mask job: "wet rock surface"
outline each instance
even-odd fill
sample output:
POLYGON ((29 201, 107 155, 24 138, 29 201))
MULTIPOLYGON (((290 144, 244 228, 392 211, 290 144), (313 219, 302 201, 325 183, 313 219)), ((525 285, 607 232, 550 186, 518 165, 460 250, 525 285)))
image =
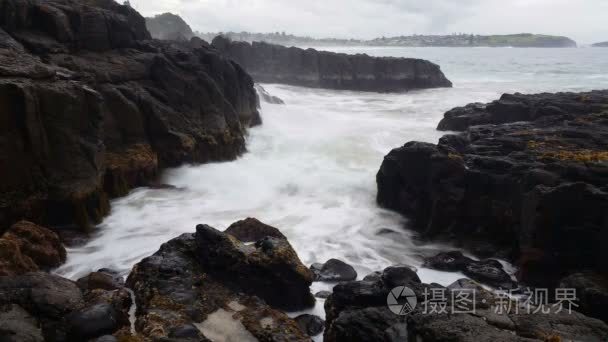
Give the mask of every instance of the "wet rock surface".
POLYGON ((16 275, 43 270, 47 270, 58 266, 65 262, 66 258, 66 251, 61 242, 57 234, 47 228, 39 226, 27 221, 20 221, 9 228, 0 238, 0 276, 5 276, 16 275))
POLYGON ((516 287, 515 283, 504 269, 502 264, 496 260, 491 259, 481 260, 478 261, 465 256, 460 251, 453 251, 438 254, 425 260, 424 266, 429 268, 451 272, 461 272, 472 279, 496 288, 509 289, 516 287))
POLYGON ((588 317, 574 311, 570 313, 566 310, 558 311, 554 309, 548 314, 532 313, 537 308, 533 306, 529 314, 525 309, 515 313, 516 303, 506 305, 509 301, 493 293, 483 289, 480 284, 468 279, 459 280, 447 288, 434 284, 423 284, 413 278, 407 283, 403 284, 413 291, 417 299, 417 304, 413 311, 405 315, 400 315, 391 311, 387 305, 387 297, 393 288, 382 279, 394 271, 386 270, 375 276, 365 277, 369 280, 350 282, 338 285, 334 288, 334 292, 326 302, 327 321, 324 337, 325 341, 497 341, 536 341, 559 340, 603 341, 608 335, 608 326, 602 321, 588 317), (462 308, 459 295, 463 289, 475 292, 475 303, 462 308), (442 291, 445 301, 437 301, 436 291, 442 291), (460 308, 461 312, 454 311, 453 307, 460 308))
POLYGON ((254 218, 247 218, 247 219, 236 222, 231 225, 226 229, 225 233, 234 237, 240 241, 245 243, 256 242, 268 237, 268 238, 286 239, 286 237, 276 228, 265 224, 254 218))
POLYGON ((232 41, 219 35, 212 41, 212 46, 242 65, 245 70, 250 73, 256 82, 278 83, 309 87, 350 90, 385 92, 396 92, 417 89, 445 87, 451 87, 452 84, 441 71, 439 66, 428 61, 419 59, 372 57, 363 54, 351 55, 291 47, 287 47, 260 42, 249 43, 232 41))
POLYGON ((108 0, 37 0, 27 1, 1 0, 0 5, 0 107, 0 129, 4 142, 0 147, 0 163, 8 166, 0 168, 0 232, 22 218, 51 227, 75 227, 86 231, 109 211, 109 198, 124 195, 132 188, 153 182, 161 168, 178 165, 185 162, 194 163, 233 159, 245 150, 245 136, 248 126, 261 123, 252 79, 237 65, 196 39, 190 42, 152 41, 146 28, 144 18, 131 8, 108 0))
POLYGON ((595 91, 587 93, 572 94, 504 95, 500 101, 486 105, 473 105, 448 111, 440 129, 467 129, 463 133, 443 136, 437 145, 417 142, 410 142, 387 155, 377 176, 379 205, 399 212, 410 218, 413 226, 421 231, 425 238, 444 240, 461 245, 481 256, 507 257, 519 266, 518 280, 533 286, 555 288, 560 280, 569 274, 586 269, 606 274, 608 256, 602 242, 608 237, 608 222, 605 215, 608 208, 608 91, 595 91), (478 126, 470 126, 479 123, 490 124, 478 126))
POLYGON ((270 238, 269 246, 258 244, 245 244, 234 237, 205 225, 198 225, 196 234, 185 234, 164 244, 157 253, 143 260, 135 266, 127 281, 135 294, 137 305, 137 332, 147 338, 170 338, 172 332, 178 327, 194 325, 208 339, 224 338, 246 341, 255 338, 266 341, 308 341, 309 337, 301 331, 296 322, 275 308, 301 309, 310 306, 313 299, 308 287, 312 281, 312 274, 299 260, 286 239, 270 238))
POLYGON ((310 269, 314 275, 314 280, 317 281, 331 282, 348 281, 355 280, 357 277, 357 273, 353 267, 340 260, 336 259, 331 259, 324 263, 316 263, 311 265, 310 269))
POLYGON ((294 318, 301 330, 309 336, 314 336, 318 335, 323 332, 324 328, 325 321, 322 319, 320 317, 308 314, 304 314, 294 318))
POLYGON ((10 337, 9 341, 83 341, 107 334, 111 334, 123 327, 129 325, 128 314, 131 302, 128 292, 124 289, 115 291, 96 290, 92 292, 82 292, 72 281, 47 273, 37 272, 11 277, 5 276, 0 278, 0 303, 2 319, 0 337, 3 333, 10 337))

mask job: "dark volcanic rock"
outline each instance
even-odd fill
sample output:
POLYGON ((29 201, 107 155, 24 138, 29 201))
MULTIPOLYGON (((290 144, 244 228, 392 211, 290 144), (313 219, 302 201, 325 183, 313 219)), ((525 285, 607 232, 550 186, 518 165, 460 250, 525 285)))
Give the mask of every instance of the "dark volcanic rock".
POLYGON ((407 284, 414 283, 421 283, 420 279, 417 274, 415 268, 405 265, 397 265, 395 266, 391 266, 387 268, 383 271, 381 276, 382 280, 387 286, 391 288, 399 286, 403 286, 407 284))
POLYGON ((2 305, 0 308, 0 341, 13 342, 41 342, 45 341, 37 320, 21 307, 17 305, 2 305))
POLYGON ((247 219, 236 222, 231 225, 226 229, 225 233, 230 235, 236 238, 242 242, 256 242, 267 237, 282 239, 286 239, 286 237, 276 228, 265 224, 254 218, 247 218, 247 219))
POLYGON ((84 291, 92 291, 98 289, 109 291, 111 291, 119 289, 124 288, 124 280, 121 276, 110 270, 100 269, 99 271, 90 273, 90 274, 77 280, 77 284, 79 288, 84 291))
POLYGON ((160 168, 187 162, 193 163, 232 159, 244 151, 246 128, 260 122, 253 81, 238 65, 198 41, 186 42, 151 41, 143 18, 131 8, 109 0, 36 0, 26 1, 0 0, 0 131, 2 138, 0 151, 0 231, 22 218, 53 227, 76 226, 85 230, 109 211, 109 197, 125 195, 132 187, 145 185, 154 180, 160 168))
POLYGON ((263 299, 273 306, 289 310, 296 310, 308 307, 313 305, 314 299, 309 288, 313 279, 313 273, 301 263, 296 253, 285 238, 266 237, 253 245, 247 245, 231 236, 206 225, 199 225, 195 235, 199 262, 210 273, 219 278, 235 284, 235 286, 246 286, 243 291, 251 293, 263 299))
POLYGON ((96 337, 112 333, 120 327, 115 309, 112 305, 105 303, 103 304, 99 304, 74 312, 67 316, 68 327, 69 327, 68 335, 71 340, 87 340, 96 337))
POLYGON ((329 297, 332 293, 331 291, 320 291, 314 294, 316 295, 313 295, 317 298, 325 299, 329 297))
POLYGON ((84 306, 84 300, 82 294, 75 283, 60 277, 44 273, 29 273, 24 275, 9 277, 0 277, 0 306, 11 305, 16 305, 26 310, 38 323, 46 341, 65 341, 67 334, 67 327, 64 317, 84 306))
POLYGON ((520 267, 518 277, 520 281, 540 287, 556 287, 562 277, 583 269, 595 270, 601 274, 608 272, 608 251, 602 244, 608 237, 608 106, 608 90, 578 94, 505 95, 500 101, 474 109, 456 109, 444 120, 444 127, 453 129, 468 128, 463 134, 443 136, 438 145, 410 142, 387 155, 377 176, 379 204, 410 217, 414 226, 422 231, 427 238, 443 239, 460 244, 484 255, 504 256, 516 261, 520 267), (480 123, 497 123, 493 125, 469 126, 480 123))
POLYGON ((57 234, 48 229, 26 221, 20 221, 12 226, 5 234, 0 237, 0 276, 5 275, 16 275, 41 270, 47 270, 61 265, 66 259, 66 251, 61 243, 57 234))
POLYGON ((219 35, 212 41, 212 46, 233 59, 241 65, 250 73, 256 82, 279 83, 300 86, 363 91, 394 92, 428 88, 451 87, 452 83, 446 78, 437 65, 425 60, 415 59, 380 57, 372 57, 362 54, 350 55, 292 47, 287 47, 260 42, 234 42, 219 35))
POLYGON ((296 322, 300 328, 303 332, 310 336, 315 336, 320 334, 324 329, 325 320, 321 319, 320 317, 308 314, 303 314, 294 318, 296 322))
POLYGON ((181 40, 185 41, 195 36, 189 25, 179 16, 171 13, 164 13, 150 18, 146 18, 146 26, 151 35, 154 39, 169 40, 181 40))
POLYGON ((584 93, 547 93, 530 95, 522 94, 505 94, 498 100, 488 104, 477 103, 455 108, 445 113, 444 119, 438 124, 438 130, 463 131, 472 126, 478 125, 511 123, 521 121, 536 121, 545 117, 556 116, 568 117, 600 112, 606 109, 606 92, 595 91, 584 93))
POLYGON ((430 268, 443 271, 454 272, 458 271, 475 280, 497 288, 510 289, 516 285, 512 280, 510 275, 504 270, 502 264, 496 260, 490 259, 477 261, 467 257, 457 250, 450 252, 440 253, 435 256, 426 259, 424 266, 430 268))
POLYGON ((559 288, 572 289, 576 289, 579 307, 577 310, 589 316, 598 318, 608 323, 608 312, 605 307, 608 307, 608 276, 590 272, 578 272, 570 275, 562 279, 559 284, 559 288))
POLYGON ((134 290, 137 304, 137 331, 145 337, 152 339, 171 340, 184 326, 195 325, 208 339, 245 340, 252 338, 265 341, 309 341, 308 337, 301 331, 296 322, 281 312, 272 308, 259 298, 263 298, 270 304, 277 304, 281 307, 301 308, 311 297, 308 287, 312 280, 312 275, 305 266, 301 264, 286 240, 273 238, 272 248, 264 250, 261 246, 245 245, 232 236, 203 225, 198 225, 196 234, 185 234, 162 245, 158 252, 136 264, 126 283, 134 290))
POLYGON ((329 282, 348 281, 355 280, 357 277, 357 273, 353 267, 340 260, 335 259, 331 259, 324 263, 316 263, 310 266, 310 270, 314 273, 315 281, 325 281, 329 282))

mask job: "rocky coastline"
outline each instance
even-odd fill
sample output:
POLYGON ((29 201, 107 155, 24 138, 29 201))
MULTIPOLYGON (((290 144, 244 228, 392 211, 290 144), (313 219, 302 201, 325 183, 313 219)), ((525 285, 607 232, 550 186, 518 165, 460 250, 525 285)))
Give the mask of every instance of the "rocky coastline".
POLYGON ((218 37, 211 46, 200 39, 165 41, 152 39, 143 17, 129 6, 106 0, 0 0, 0 311, 0 342, 82 342, 309 341, 322 335, 326 342, 383 341, 607 341, 608 253, 602 244, 608 237, 608 91, 528 95, 508 94, 489 104, 472 104, 448 111, 437 129, 454 132, 443 137, 437 145, 412 141, 386 155, 377 177, 379 206, 404 214, 425 239, 444 241, 475 253, 475 259, 453 249, 425 258, 424 268, 463 274, 470 279, 460 279, 446 287, 422 282, 415 267, 397 264, 364 276, 338 258, 306 266, 281 230, 251 217, 231 224, 224 232, 203 223, 163 244, 155 253, 139 261, 126 276, 106 267, 73 281, 51 273, 69 257, 62 240, 65 230, 89 231, 110 209, 109 199, 126 195, 133 187, 157 185, 157 177, 164 168, 185 164, 232 160, 244 152, 248 128, 260 124, 259 101, 280 104, 284 101, 267 93, 255 80, 324 88, 388 92, 452 86, 437 65, 421 60, 351 56, 262 44, 234 43, 218 37), (504 304, 517 305, 515 298, 501 296, 500 288, 524 296, 524 288, 577 289, 575 311, 554 310, 557 296, 547 298, 553 308, 532 305, 533 312, 497 312, 504 304), (460 291, 475 291, 464 313, 426 312, 433 302, 427 294, 440 292, 446 296, 445 305, 453 305, 460 291), (389 300, 400 287, 408 287, 411 310, 406 313, 389 300), (325 319, 304 312, 321 303, 325 306, 325 319), (332 285, 332 291, 310 292, 314 281, 332 285), (497 258, 508 259, 518 266, 515 276, 497 258))
POLYGON ((208 47, 201 41, 183 42, 151 40, 143 18, 133 9, 110 0, 81 1, 69 0, 35 1, 1 0, 0 5, 0 127, 3 139, 0 148, 0 232, 21 218, 56 227, 72 227, 88 232, 109 210, 109 198, 125 195, 131 188, 153 183, 161 169, 182 164, 234 159, 244 151, 247 128, 261 123, 252 78, 239 66, 208 47))
POLYGON ((607 299, 608 254, 602 244, 608 237, 608 188, 608 91, 595 91, 584 93, 538 94, 534 95, 508 94, 489 104, 472 104, 449 111, 439 125, 440 130, 463 131, 443 136, 437 145, 412 141, 386 155, 377 177, 379 205, 400 212, 411 219, 411 225, 420 231, 424 237, 459 244, 482 257, 501 257, 513 261, 519 268, 517 276, 520 283, 534 287, 556 288, 562 284, 569 283, 583 292, 588 292, 583 284, 587 283, 595 297, 581 311, 607 319, 597 307, 607 299))
POLYGON ((232 41, 219 35, 212 41, 212 46, 239 63, 253 78, 257 82, 288 84, 298 86, 344 90, 383 92, 400 92, 417 89, 451 87, 452 83, 446 78, 439 66, 426 60, 405 58, 371 57, 363 54, 351 55, 276 45, 260 42, 251 43, 232 41))

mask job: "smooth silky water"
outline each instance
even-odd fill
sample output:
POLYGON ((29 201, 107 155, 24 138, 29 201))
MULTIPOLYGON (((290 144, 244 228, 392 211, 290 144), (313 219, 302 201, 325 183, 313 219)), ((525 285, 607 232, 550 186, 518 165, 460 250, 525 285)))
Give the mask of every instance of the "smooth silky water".
MULTIPOLYGON (((283 99, 286 105, 262 104, 263 125, 250 130, 247 153, 236 161, 183 167, 165 171, 161 182, 177 187, 173 189, 135 189, 126 197, 113 201, 111 214, 104 220, 91 240, 83 246, 68 249, 68 261, 56 272, 73 280, 99 268, 111 268, 127 274, 135 263, 156 251, 161 244, 183 233, 194 232, 196 224, 205 223, 222 230, 237 220, 253 217, 278 228, 286 235, 304 263, 323 262, 330 258, 339 258, 354 266, 361 277, 393 264, 405 264, 421 267, 423 256, 451 248, 446 246, 415 243, 415 233, 407 229, 407 220, 376 205, 376 174, 384 157, 391 149, 413 140, 435 142, 445 133, 434 130, 446 110, 473 102, 488 102, 507 92, 582 91, 608 88, 608 49, 422 48, 347 48, 333 48, 333 51, 349 53, 366 53, 370 55, 425 58, 439 64, 446 75, 454 84, 454 88, 415 91, 399 94, 388 94, 312 89, 280 85, 263 84, 270 93, 283 99)), ((419 268, 422 281, 447 285, 464 275, 419 268)), ((331 288, 329 284, 315 283, 313 291, 331 288)), ((312 312, 323 316, 322 300, 312 312)))

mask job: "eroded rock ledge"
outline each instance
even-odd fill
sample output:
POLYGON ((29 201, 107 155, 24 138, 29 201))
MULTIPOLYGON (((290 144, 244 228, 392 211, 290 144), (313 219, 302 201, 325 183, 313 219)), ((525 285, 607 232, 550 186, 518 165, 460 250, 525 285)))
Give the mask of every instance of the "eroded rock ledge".
POLYGON ((260 122, 252 80, 237 64, 226 59, 199 40, 181 43, 151 40, 143 18, 131 8, 109 0, 0 0, 0 213, 0 231, 21 218, 54 227, 69 225, 87 229, 109 211, 108 197, 125 195, 132 187, 144 185, 153 180, 160 168, 190 162, 233 159, 245 150, 245 129, 260 122))
POLYGON ((363 54, 351 55, 291 47, 287 47, 260 42, 249 43, 245 42, 234 42, 219 35, 212 41, 212 46, 239 63, 246 71, 250 73, 256 82, 279 83, 299 86, 346 90, 385 92, 397 92, 418 89, 446 87, 451 87, 452 83, 444 75, 439 66, 426 60, 406 58, 372 57, 363 54))
MULTIPOLYGON (((576 94, 505 95, 498 101, 487 105, 475 104, 449 111, 439 128, 465 131, 459 134, 443 136, 437 145, 412 141, 386 155, 377 177, 379 204, 412 218, 412 224, 430 238, 443 239, 466 246, 481 256, 503 256, 516 261, 521 268, 517 278, 525 283, 545 287, 556 287, 564 276, 585 270, 597 275, 604 289, 597 294, 605 300, 608 253, 603 243, 608 236, 608 90, 576 94)), ((577 280, 578 285, 586 282, 577 280)))

